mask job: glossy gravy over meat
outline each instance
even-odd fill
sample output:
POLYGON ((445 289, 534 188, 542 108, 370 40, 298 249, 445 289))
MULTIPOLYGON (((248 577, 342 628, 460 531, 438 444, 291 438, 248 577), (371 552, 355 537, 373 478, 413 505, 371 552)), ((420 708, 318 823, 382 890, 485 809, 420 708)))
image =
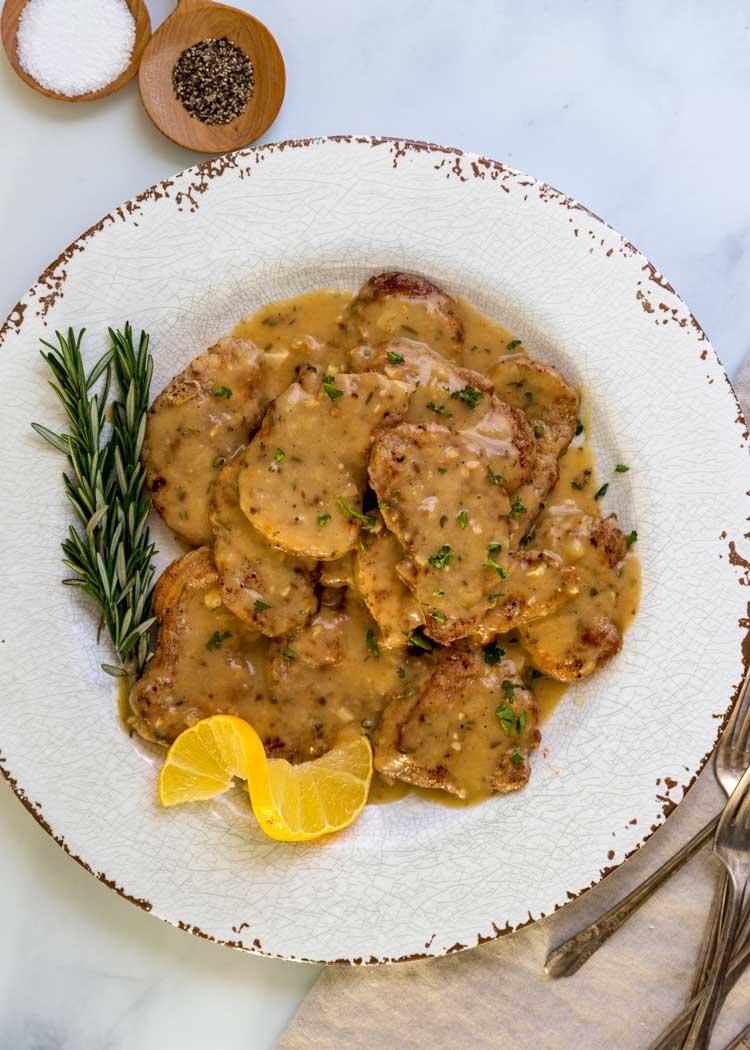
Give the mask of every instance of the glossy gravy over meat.
MULTIPOLYGON (((154 503, 167 522, 199 547, 174 563, 161 578, 154 600, 160 631, 156 655, 131 693, 131 723, 146 738, 167 744, 195 720, 221 711, 244 716, 262 736, 269 754, 300 762, 323 754, 345 733, 367 733, 373 741, 377 771, 370 800, 384 801, 414 789, 437 799, 471 800, 523 786, 542 725, 568 686, 615 654, 638 605, 641 572, 627 535, 601 506, 600 481, 618 484, 613 464, 602 464, 598 482, 586 427, 579 424, 578 392, 553 369, 532 363, 519 339, 470 305, 411 275, 383 274, 369 280, 359 294, 322 289, 266 306, 238 324, 230 338, 231 365, 249 389, 216 368, 192 402, 181 400, 176 382, 155 402, 146 444, 155 479, 154 503), (216 415, 222 432, 199 450, 200 432, 216 415), (180 529, 182 503, 191 508, 191 526, 180 529)), ((183 375, 198 390, 190 365, 183 375)))

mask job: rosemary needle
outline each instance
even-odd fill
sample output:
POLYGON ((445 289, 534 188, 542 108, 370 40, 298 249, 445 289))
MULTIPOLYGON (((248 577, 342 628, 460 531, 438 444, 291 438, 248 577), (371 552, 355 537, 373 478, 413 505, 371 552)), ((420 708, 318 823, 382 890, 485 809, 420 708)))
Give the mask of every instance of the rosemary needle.
POLYGON ((149 338, 143 331, 136 350, 129 322, 122 331, 109 330, 111 346, 86 375, 80 348, 85 329, 56 334, 58 346, 44 340, 41 353, 53 376, 50 385, 60 400, 68 418, 68 432, 59 434, 38 423, 31 423, 35 431, 68 459, 69 473, 63 473, 63 486, 81 524, 71 525, 62 545, 64 563, 74 574, 62 582, 82 589, 100 610, 119 663, 101 665, 104 670, 115 676, 139 675, 151 657, 150 630, 156 619, 151 614, 155 549, 147 523, 149 506, 140 454, 144 438, 153 364, 148 348, 149 338), (111 404, 111 433, 105 437, 107 405, 114 375, 116 394, 111 404), (91 392, 98 383, 100 392, 91 392))

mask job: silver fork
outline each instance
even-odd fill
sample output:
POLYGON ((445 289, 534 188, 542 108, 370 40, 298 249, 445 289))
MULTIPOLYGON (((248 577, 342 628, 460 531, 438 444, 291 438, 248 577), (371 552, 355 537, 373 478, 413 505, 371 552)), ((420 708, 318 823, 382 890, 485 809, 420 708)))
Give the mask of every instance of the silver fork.
MULTIPOLYGON (((744 771, 750 764, 750 729, 747 724, 747 714, 739 726, 730 723, 715 753, 714 768, 717 779, 727 795, 731 795, 744 771)), ((729 890, 729 877, 726 873, 717 885, 705 931, 698 964, 690 993, 690 998, 699 993, 704 985, 716 951, 719 932, 726 909, 726 901, 729 890)), ((738 707, 745 702, 750 671, 743 684, 738 707)))
MULTIPOLYGON (((648 1050, 681 1050, 689 1028, 700 1001, 700 995, 691 999, 674 1019, 668 1028, 650 1046, 648 1050)), ((726 996, 750 965, 750 938, 745 938, 743 943, 738 944, 731 961, 729 970, 723 984, 722 994, 726 996)))
MULTIPOLYGON (((698 832, 692 839, 642 883, 591 924, 563 942, 548 954, 545 965, 545 973, 554 978, 572 975, 632 916, 651 895, 709 841, 719 822, 719 814, 698 832)), ((750 669, 748 669, 732 714, 714 754, 714 767, 717 778, 728 797, 734 791, 744 771, 750 764, 750 753, 747 748, 750 737, 750 669)), ((704 940, 699 974, 706 971, 712 960, 711 947, 715 942, 713 920, 719 921, 721 910, 716 898, 712 910, 712 922, 704 940)), ((696 994, 703 985, 697 978, 693 990, 696 994)))
POLYGON ((684 1050, 705 1050, 709 1041, 716 1009, 719 1004, 722 987, 740 923, 747 884, 750 879, 750 766, 745 772, 729 800, 720 821, 713 851, 726 867, 729 877, 724 916, 714 958, 708 973, 703 993, 684 1044, 684 1050))
MULTIPOLYGON (((743 782, 747 779, 750 760, 750 670, 743 683, 739 700, 715 754, 715 771, 720 784, 731 797, 721 817, 715 850, 718 857, 718 837, 743 782)), ((693 1004, 694 1013, 690 1033, 695 1030, 698 1015, 706 1001, 709 979, 716 967, 720 948, 723 943, 733 905, 741 905, 732 889, 732 878, 729 870, 720 882, 715 893, 700 959, 690 995, 691 1001, 698 993, 703 993, 698 1005, 693 1004)), ((679 1046, 690 1046, 690 1042, 681 1043, 673 1022, 651 1045, 650 1050, 671 1050, 679 1046)), ((746 915, 743 922, 738 919, 729 943, 730 949, 735 942, 750 943, 750 916, 746 915)), ((723 988, 720 980, 712 998, 711 1011, 707 1022, 710 1033, 711 1021, 729 988, 723 988)), ((750 837, 745 848, 750 852, 750 837)))

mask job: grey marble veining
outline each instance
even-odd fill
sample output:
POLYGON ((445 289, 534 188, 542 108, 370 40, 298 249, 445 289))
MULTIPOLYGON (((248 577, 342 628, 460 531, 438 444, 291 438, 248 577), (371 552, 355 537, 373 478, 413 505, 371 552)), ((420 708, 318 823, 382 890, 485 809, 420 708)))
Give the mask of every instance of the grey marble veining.
MULTIPOLYGON (((662 270, 694 311, 732 375, 750 348, 750 208, 750 142, 746 130, 750 96, 750 10, 745 4, 540 2, 532 4, 470 0, 460 6, 445 0, 385 0, 376 6, 324 0, 313 6, 287 0, 237 0, 271 27, 287 59, 288 89, 284 108, 266 140, 343 132, 379 133, 438 141, 495 157, 546 180, 583 202, 627 236, 662 270)), ((21 1050, 203 1050, 207 1046, 261 1050, 271 1047, 316 973, 315 968, 243 956, 181 934, 128 905, 67 859, 3 786, 0 792, 0 923, 0 1046, 21 1050)), ((68 106, 43 99, 24 87, 3 61, 0 65, 0 118, 5 146, 0 182, 0 311, 4 316, 53 256, 102 214, 151 183, 199 159, 161 138, 140 108, 135 84, 100 104, 68 106)), ((165 0, 150 0, 155 26, 173 6, 165 0)))

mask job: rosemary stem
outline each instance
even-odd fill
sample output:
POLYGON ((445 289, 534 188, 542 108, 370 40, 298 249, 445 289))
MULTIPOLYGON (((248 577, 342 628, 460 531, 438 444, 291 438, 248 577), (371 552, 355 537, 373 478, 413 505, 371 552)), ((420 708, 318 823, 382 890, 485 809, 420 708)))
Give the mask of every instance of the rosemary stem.
POLYGON ((153 367, 148 334, 142 331, 136 348, 130 323, 121 330, 109 329, 111 346, 86 375, 81 349, 85 329, 56 333, 57 345, 43 340, 42 356, 52 373, 50 384, 67 415, 68 433, 57 433, 36 422, 31 426, 47 443, 67 457, 68 470, 62 474, 65 492, 80 524, 71 526, 62 544, 63 562, 73 575, 62 582, 80 587, 99 609, 117 657, 117 664, 101 664, 104 670, 117 676, 140 674, 152 655, 150 632, 155 620, 151 614, 155 549, 147 522, 149 506, 140 454, 145 432, 153 367), (112 431, 105 436, 108 405, 112 431), (114 380, 114 397, 109 401, 114 380))

